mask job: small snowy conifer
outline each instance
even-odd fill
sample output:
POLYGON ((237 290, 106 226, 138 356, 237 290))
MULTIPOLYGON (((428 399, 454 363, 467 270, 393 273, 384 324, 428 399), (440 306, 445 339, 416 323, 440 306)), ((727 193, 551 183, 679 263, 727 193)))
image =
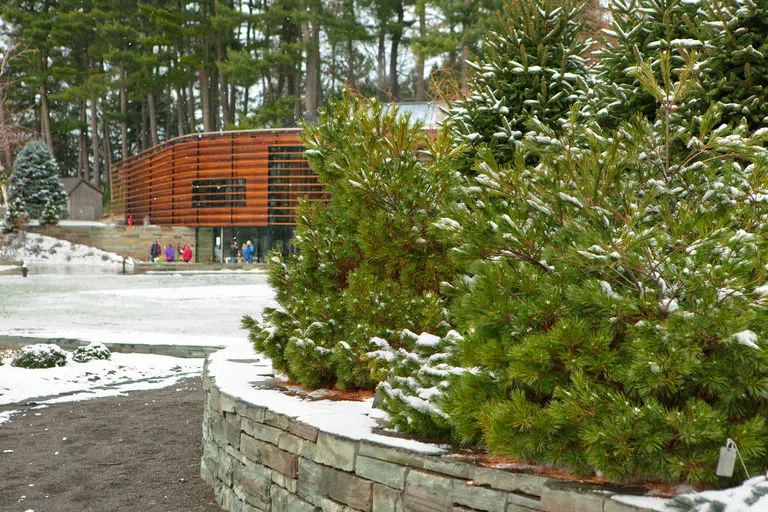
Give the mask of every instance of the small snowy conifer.
MULTIPOLYGON (((529 119, 534 118, 556 130, 559 118, 566 117, 569 110, 586 92, 587 65, 584 57, 591 45, 591 41, 582 39, 582 23, 583 3, 559 0, 525 0, 505 3, 503 11, 490 16, 484 37, 482 57, 467 63, 473 68, 469 84, 472 93, 452 104, 447 122, 452 128, 455 139, 472 147, 487 146, 499 162, 509 161, 528 127, 529 119)), ((474 152, 470 151, 466 156, 471 160, 462 165, 466 173, 471 166, 474 152)))
POLYGON ((21 197, 24 201, 29 213, 32 218, 39 218, 47 202, 51 202, 52 206, 60 211, 65 208, 67 196, 59 176, 58 165, 45 144, 39 141, 31 141, 18 154, 12 168, 10 180, 10 194, 12 198, 21 197))
POLYGON ((59 214, 59 209, 50 198, 46 202, 40 218, 40 223, 46 225, 53 225, 58 224, 60 219, 59 214))
POLYGON ((466 275, 457 281, 452 318, 466 338, 458 343, 458 360, 477 371, 461 373, 450 386, 443 406, 462 441, 482 441, 496 453, 559 465, 584 473, 599 471, 613 480, 710 481, 722 440, 735 439, 749 467, 765 467, 768 433, 764 395, 768 381, 768 320, 764 279, 768 255, 768 224, 759 209, 768 198, 768 158, 765 135, 747 136, 722 125, 716 105, 703 114, 697 133, 691 135, 681 108, 697 90, 694 59, 674 73, 669 51, 653 64, 639 57, 635 76, 660 107, 652 122, 639 116, 611 131, 574 111, 561 136, 541 124, 522 141, 523 157, 504 167, 489 159, 479 165, 465 217, 458 217, 462 243, 454 253, 465 262, 466 275), (657 83, 656 72, 666 79, 657 83))
POLYGON ((26 209, 24 201, 22 197, 15 197, 10 203, 4 221, 3 230, 6 232, 13 232, 22 231, 29 216, 26 209))

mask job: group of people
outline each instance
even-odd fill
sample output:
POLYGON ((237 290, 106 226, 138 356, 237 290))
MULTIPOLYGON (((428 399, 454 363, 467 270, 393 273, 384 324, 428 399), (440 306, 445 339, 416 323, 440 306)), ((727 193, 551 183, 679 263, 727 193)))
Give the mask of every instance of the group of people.
POLYGON ((189 244, 185 244, 183 248, 180 244, 176 250, 171 243, 167 244, 164 251, 156 239, 151 247, 150 252, 151 260, 153 263, 159 261, 160 257, 164 256, 166 262, 175 262, 178 254, 179 259, 187 263, 189 263, 192 259, 192 250, 189 244))
POLYGON ((254 259, 255 247, 249 239, 247 242, 243 243, 241 248, 238 247, 235 241, 232 242, 230 248, 230 256, 227 263, 253 263, 254 259))

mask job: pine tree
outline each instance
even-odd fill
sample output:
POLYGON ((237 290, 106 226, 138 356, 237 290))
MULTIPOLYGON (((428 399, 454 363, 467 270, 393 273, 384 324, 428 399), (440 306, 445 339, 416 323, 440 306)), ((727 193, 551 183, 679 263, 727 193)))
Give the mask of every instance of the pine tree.
POLYGON ((51 202, 51 207, 61 211, 66 205, 67 196, 59 176, 58 165, 45 144, 39 141, 32 141, 21 150, 14 161, 10 179, 10 195, 14 198, 19 197, 23 200, 32 218, 39 218, 47 203, 51 202))
POLYGON ((22 197, 15 197, 10 203, 6 215, 3 228, 4 232, 11 233, 24 230, 24 226, 29 217, 22 197))
POLYGON ((455 252, 467 274, 455 282, 456 294, 450 309, 464 340, 457 345, 461 367, 477 369, 456 376, 442 405, 462 442, 483 442, 496 453, 553 464, 583 473, 598 472, 614 480, 712 481, 719 446, 729 437, 736 440, 749 468, 766 463, 767 408, 763 398, 768 382, 768 316, 764 307, 767 222, 759 211, 768 191, 768 129, 749 135, 722 124, 717 104, 704 113, 692 138, 683 107, 698 90, 695 58, 673 73, 674 58, 666 52, 653 64, 639 57, 635 72, 637 80, 660 105, 653 122, 638 116, 614 130, 601 129, 597 121, 573 112, 561 135, 541 123, 523 139, 519 158, 501 167, 489 153, 469 187, 475 200, 454 216, 462 243, 455 252))
POLYGON ((270 277, 280 308, 267 310, 261 323, 247 317, 244 322, 257 349, 271 357, 276 367, 295 380, 312 387, 336 385, 341 388, 374 388, 376 383, 372 376, 368 352, 374 349, 373 337, 391 340, 396 347, 400 331, 447 333, 445 299, 439 291, 442 282, 448 280, 454 269, 446 245, 435 238, 436 224, 456 180, 450 162, 454 153, 445 134, 435 139, 397 110, 347 94, 322 113, 318 125, 305 127, 303 137, 309 162, 330 194, 327 203, 301 204, 294 239, 299 254, 284 259, 279 253, 271 256, 274 265, 270 277))

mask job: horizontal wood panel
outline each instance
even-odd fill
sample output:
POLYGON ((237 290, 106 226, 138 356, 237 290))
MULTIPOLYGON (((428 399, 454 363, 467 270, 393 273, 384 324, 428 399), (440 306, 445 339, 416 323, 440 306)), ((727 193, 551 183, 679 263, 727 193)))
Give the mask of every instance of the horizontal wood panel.
POLYGON ((324 187, 308 168, 302 152, 293 148, 300 146, 299 130, 278 131, 230 132, 184 136, 164 143, 113 165, 112 197, 115 204, 123 208, 123 213, 138 219, 149 216, 154 224, 174 224, 207 227, 228 225, 239 226, 295 225, 295 210, 300 198, 308 198, 311 202, 325 200, 324 187), (277 167, 275 176, 269 176, 269 164, 277 167), (278 151, 291 147, 285 154, 278 151), (270 212, 270 199, 274 202, 270 212))

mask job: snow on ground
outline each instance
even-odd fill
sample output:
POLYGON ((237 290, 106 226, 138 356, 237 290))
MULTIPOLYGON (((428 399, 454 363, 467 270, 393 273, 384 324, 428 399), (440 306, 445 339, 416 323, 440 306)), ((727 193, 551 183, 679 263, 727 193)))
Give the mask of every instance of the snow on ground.
POLYGON ((66 366, 42 369, 30 369, 18 368, 7 365, 0 368, 0 405, 5 405, 25 402, 31 399, 43 404, 111 396, 135 389, 148 389, 148 387, 165 387, 174 383, 179 379, 199 374, 202 369, 203 359, 186 359, 154 355, 113 353, 110 360, 94 360, 83 363, 79 363, 69 360, 66 366))
MULTIPOLYGON (((13 249, 15 255, 23 255, 31 271, 25 279, 19 271, 0 275, 0 346, 17 347, 28 342, 62 339, 119 344, 156 345, 160 344, 220 347, 240 345, 249 350, 246 332, 239 328, 243 314, 258 316, 265 305, 273 304, 274 295, 263 272, 251 271, 203 272, 187 271, 121 275, 122 257, 38 235, 28 234, 25 247, 13 249), (73 261, 79 261, 73 272, 73 261)), ((7 420, 13 405, 34 399, 40 403, 86 399, 116 394, 137 389, 150 389, 171 385, 180 377, 201 374, 203 359, 184 359, 153 355, 113 353, 112 361, 72 362, 61 368, 28 370, 12 367, 8 358, 0 368, 0 422, 7 420)))
MULTIPOLYGON (((91 267, 105 267, 122 269, 123 257, 116 254, 91 247, 34 233, 5 235, 0 243, 0 261, 11 262, 22 262, 28 265, 35 264, 58 265, 79 265, 91 267)), ((127 265, 133 265, 133 259, 126 259, 127 265)))

